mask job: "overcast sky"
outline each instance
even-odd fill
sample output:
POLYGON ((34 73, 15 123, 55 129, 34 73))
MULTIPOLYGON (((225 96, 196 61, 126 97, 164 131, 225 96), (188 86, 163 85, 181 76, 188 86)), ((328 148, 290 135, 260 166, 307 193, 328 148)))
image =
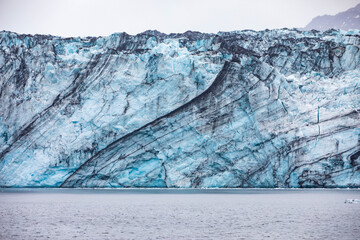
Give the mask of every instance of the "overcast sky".
POLYGON ((358 4, 360 0, 117 0, 0 0, 0 30, 7 30, 20 33, 39 34, 48 34, 64 36, 99 36, 109 35, 115 32, 126 32, 130 34, 135 34, 150 29, 155 29, 167 33, 194 30, 204 32, 212 32, 251 29, 258 30, 288 27, 303 27, 318 15, 333 14, 346 10, 358 4))

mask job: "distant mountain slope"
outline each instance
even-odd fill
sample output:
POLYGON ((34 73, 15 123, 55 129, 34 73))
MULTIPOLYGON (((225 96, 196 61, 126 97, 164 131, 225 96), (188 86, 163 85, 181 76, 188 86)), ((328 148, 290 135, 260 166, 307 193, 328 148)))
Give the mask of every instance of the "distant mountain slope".
POLYGON ((332 28, 337 29, 347 30, 352 29, 360 29, 360 4, 359 4, 353 8, 348 9, 347 11, 341 12, 333 16, 329 15, 319 16, 314 18, 304 29, 305 30, 309 30, 314 29, 322 31, 324 31, 332 28))

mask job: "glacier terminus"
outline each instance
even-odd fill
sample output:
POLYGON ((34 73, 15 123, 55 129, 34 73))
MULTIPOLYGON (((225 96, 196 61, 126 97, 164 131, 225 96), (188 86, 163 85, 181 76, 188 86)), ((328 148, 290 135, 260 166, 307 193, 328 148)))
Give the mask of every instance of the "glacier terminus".
POLYGON ((155 31, 148 31, 135 35, 116 33, 106 37, 66 38, 47 35, 26 35, 5 31, 0 32, 0 187, 114 187, 199 188, 222 187, 226 188, 287 187, 360 187, 360 30, 299 31, 293 28, 261 31, 248 30, 210 34, 189 31, 181 34, 165 34, 155 31))

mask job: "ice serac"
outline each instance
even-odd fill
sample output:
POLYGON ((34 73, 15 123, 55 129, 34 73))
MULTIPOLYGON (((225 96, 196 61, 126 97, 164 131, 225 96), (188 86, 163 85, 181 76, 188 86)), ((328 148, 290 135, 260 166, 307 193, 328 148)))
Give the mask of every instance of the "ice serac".
POLYGON ((282 29, 258 32, 252 31, 222 32, 215 34, 193 32, 166 35, 152 30, 133 36, 124 33, 98 38, 62 38, 50 36, 31 36, 5 32, 0 33, 0 185, 4 187, 194 187, 360 187, 360 31, 303 32, 296 30, 282 29))

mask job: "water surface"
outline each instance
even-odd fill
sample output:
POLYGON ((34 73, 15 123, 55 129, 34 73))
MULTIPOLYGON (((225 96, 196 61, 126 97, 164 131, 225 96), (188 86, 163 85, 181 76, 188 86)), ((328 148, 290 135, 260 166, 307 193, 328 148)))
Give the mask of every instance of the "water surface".
POLYGON ((53 189, 0 189, 0 239, 360 239, 360 204, 344 204, 345 199, 354 198, 360 199, 360 190, 298 190, 230 189, 186 190, 137 189, 117 190, 53 189))

